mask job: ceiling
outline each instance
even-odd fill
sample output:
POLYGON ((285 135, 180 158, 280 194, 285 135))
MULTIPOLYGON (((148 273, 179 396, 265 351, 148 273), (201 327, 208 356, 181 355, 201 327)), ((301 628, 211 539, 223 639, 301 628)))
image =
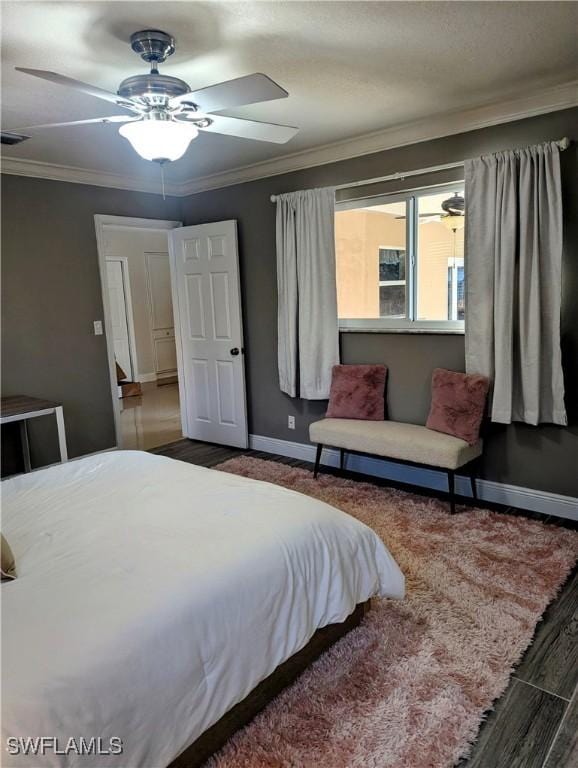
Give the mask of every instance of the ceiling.
MULTIPOLYGON (((14 71, 14 66, 54 70, 115 92, 122 78, 146 71, 146 66, 127 44, 131 33, 142 28, 159 28, 176 36, 177 50, 160 71, 183 79, 194 89, 254 72, 265 72, 291 93, 287 99, 230 110, 225 114, 299 126, 301 132, 289 144, 277 146, 206 133, 194 141, 186 155, 165 170, 169 182, 179 183, 435 116, 511 99, 572 81, 577 75, 576 31, 578 20, 578 2, 195 2, 2 2, 2 127, 6 130, 32 124, 103 116, 120 111, 106 103, 14 71)), ((137 156, 113 124, 39 131, 20 146, 3 148, 3 157, 25 159, 145 179, 158 178, 158 168, 137 156)))

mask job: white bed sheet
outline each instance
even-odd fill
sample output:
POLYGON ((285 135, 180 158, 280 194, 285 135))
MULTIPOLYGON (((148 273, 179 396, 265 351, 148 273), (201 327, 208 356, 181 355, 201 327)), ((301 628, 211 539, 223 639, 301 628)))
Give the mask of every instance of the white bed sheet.
POLYGON ((104 453, 2 482, 2 528, 15 553, 19 578, 2 586, 2 684, 3 766, 92 766, 163 768, 288 657, 303 647, 319 627, 344 620, 357 604, 375 595, 403 598, 405 578, 379 538, 368 527, 328 505, 280 487, 139 452, 126 451, 104 453), (100 737, 104 748, 112 736, 123 740, 123 754, 116 756, 43 755, 11 756, 5 751, 8 737, 56 736, 59 748, 68 749, 69 739, 100 737))

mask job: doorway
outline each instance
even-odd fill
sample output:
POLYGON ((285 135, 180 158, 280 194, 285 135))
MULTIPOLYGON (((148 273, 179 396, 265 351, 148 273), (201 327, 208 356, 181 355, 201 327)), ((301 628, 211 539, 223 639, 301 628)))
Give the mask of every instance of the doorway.
POLYGON ((178 222, 95 215, 95 220, 103 297, 106 335, 118 447, 146 450, 173 442, 182 437, 241 447, 248 445, 242 318, 236 220, 184 227, 178 222))
POLYGON ((148 450, 180 439, 182 434, 172 294, 168 248, 168 234, 171 229, 180 226, 180 222, 136 219, 107 216, 95 216, 105 315, 105 323, 117 441, 117 446, 126 449, 148 450))

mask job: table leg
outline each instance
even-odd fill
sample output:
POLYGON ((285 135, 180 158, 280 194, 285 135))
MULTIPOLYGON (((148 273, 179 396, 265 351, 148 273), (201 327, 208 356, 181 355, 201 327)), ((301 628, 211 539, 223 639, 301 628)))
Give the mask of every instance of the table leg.
POLYGON ((55 411, 56 420, 57 424, 59 445, 61 462, 68 462, 68 457, 66 441, 65 428, 63 416, 63 410, 62 406, 58 406, 55 411))
POLYGON ((27 421, 22 419, 19 423, 23 455, 25 472, 31 472, 31 462, 30 449, 27 426, 27 421))

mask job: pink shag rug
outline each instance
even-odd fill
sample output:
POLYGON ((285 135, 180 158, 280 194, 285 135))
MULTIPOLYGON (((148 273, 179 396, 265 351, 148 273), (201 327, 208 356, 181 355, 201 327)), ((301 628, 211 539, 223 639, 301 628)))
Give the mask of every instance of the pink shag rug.
POLYGON ((405 574, 407 593, 404 602, 373 598, 372 609, 362 623, 325 653, 245 728, 237 733, 209 763, 212 768, 447 768, 466 755, 476 737, 485 712, 507 687, 513 668, 530 642, 545 607, 555 597, 578 557, 578 533, 521 517, 468 509, 450 517, 445 502, 371 484, 322 475, 316 482, 309 471, 267 460, 242 457, 218 465, 220 470, 278 484, 333 504, 373 528, 381 537, 405 574))

